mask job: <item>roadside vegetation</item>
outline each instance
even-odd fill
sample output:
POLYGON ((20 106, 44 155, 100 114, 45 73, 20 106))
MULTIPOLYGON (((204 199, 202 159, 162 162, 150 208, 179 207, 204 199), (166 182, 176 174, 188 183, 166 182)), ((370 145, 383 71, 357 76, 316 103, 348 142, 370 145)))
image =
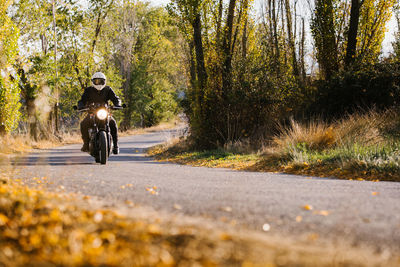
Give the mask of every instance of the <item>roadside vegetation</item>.
POLYGON ((170 144, 154 148, 148 152, 159 159, 198 166, 234 168, 240 170, 267 171, 273 171, 320 176, 329 176, 353 179, 400 181, 400 117, 396 111, 380 112, 372 111, 350 115, 343 119, 328 124, 319 119, 306 123, 299 123, 292 119, 286 124, 277 126, 278 133, 269 140, 260 140, 258 148, 253 147, 247 142, 240 142, 215 150, 196 151, 188 139, 176 140, 170 144))

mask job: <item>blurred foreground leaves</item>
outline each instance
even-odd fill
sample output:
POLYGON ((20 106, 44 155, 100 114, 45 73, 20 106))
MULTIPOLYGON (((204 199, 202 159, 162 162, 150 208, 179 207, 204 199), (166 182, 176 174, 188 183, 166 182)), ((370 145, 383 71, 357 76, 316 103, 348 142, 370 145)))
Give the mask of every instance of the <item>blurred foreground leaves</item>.
MULTIPOLYGON (((236 228, 223 227, 203 220, 168 214, 148 213, 140 209, 135 209, 133 203, 126 203, 129 211, 127 216, 110 209, 101 208, 88 197, 71 194, 63 194, 44 191, 42 184, 34 189, 24 185, 22 181, 9 179, 0 174, 0 266, 396 266, 400 259, 383 259, 367 250, 351 248, 344 246, 333 247, 316 244, 320 240, 317 234, 309 235, 304 244, 287 240, 280 235, 279 238, 250 232, 238 232, 236 228)), ((263 227, 264 232, 270 233, 270 224, 266 223, 263 227)), ((302 218, 298 216, 296 222, 301 222, 302 218)), ((175 209, 183 208, 176 204, 175 209)), ((155 191, 156 187, 150 188, 155 191)))
POLYGON ((166 222, 158 218, 146 219, 135 219, 123 216, 111 210, 90 208, 87 201, 78 200, 76 195, 63 195, 30 188, 17 181, 1 178, 0 191, 0 266, 173 266, 178 265, 183 266, 197 264, 206 266, 225 265, 240 265, 244 262, 251 263, 247 258, 251 256, 251 247, 245 242, 234 241, 229 233, 215 231, 215 235, 200 227, 176 225, 166 222))

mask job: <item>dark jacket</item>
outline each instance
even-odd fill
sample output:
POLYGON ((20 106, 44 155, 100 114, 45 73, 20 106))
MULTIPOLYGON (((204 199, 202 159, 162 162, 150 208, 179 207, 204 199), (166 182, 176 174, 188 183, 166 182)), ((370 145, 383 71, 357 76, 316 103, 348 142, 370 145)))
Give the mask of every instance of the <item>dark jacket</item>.
POLYGON ((81 109, 85 107, 89 104, 91 103, 104 104, 108 104, 108 101, 112 101, 115 107, 116 106, 121 106, 121 100, 109 86, 105 86, 102 90, 99 91, 95 88, 91 86, 85 89, 80 101, 78 103, 78 108, 81 109))

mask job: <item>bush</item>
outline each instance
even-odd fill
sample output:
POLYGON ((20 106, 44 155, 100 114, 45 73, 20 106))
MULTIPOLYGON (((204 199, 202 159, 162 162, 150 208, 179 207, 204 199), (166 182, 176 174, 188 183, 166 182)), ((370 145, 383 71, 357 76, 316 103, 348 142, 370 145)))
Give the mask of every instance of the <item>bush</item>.
POLYGON ((328 81, 317 81, 317 91, 312 102, 308 108, 308 113, 315 114, 322 114, 328 118, 339 118, 347 113, 351 114, 360 110, 368 110, 374 107, 378 110, 383 110, 400 104, 400 62, 390 63, 383 62, 370 66, 360 66, 347 71, 342 71, 328 81))

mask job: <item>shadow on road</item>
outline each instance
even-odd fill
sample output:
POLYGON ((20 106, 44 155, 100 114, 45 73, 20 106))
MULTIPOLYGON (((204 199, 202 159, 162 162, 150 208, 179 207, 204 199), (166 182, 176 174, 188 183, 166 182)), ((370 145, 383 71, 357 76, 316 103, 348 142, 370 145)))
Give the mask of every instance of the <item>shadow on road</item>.
MULTIPOLYGON (((6 160, 0 161, 0 166, 5 166, 9 165, 22 167, 27 166, 68 166, 75 165, 79 166, 90 165, 96 165, 94 158, 87 154, 79 151, 79 149, 57 149, 34 153, 27 155, 23 155, 6 160)), ((120 148, 120 155, 111 155, 108 161, 111 162, 137 162, 149 164, 164 164, 166 163, 155 162, 150 158, 143 155, 145 149, 132 147, 130 148, 120 148)))

